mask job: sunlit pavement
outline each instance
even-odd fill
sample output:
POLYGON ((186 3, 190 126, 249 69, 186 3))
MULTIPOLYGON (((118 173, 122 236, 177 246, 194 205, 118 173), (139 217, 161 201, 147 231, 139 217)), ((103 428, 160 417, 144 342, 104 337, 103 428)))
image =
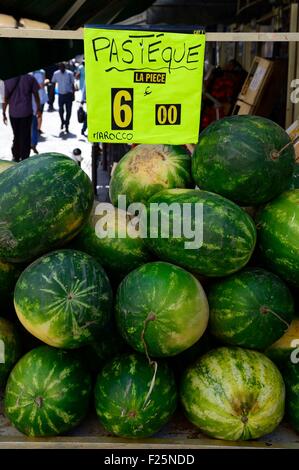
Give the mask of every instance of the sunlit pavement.
MULTIPOLYGON (((54 105, 55 111, 48 113, 48 104, 45 105, 45 110, 43 114, 43 118, 42 129, 44 133, 40 137, 40 141, 38 142, 37 149, 39 153, 50 152, 58 152, 70 156, 75 148, 80 148, 82 154, 83 160, 81 165, 83 170, 91 177, 91 145, 81 133, 82 124, 78 123, 77 116, 77 111, 80 104, 80 92, 76 92, 76 100, 73 105, 71 120, 68 135, 60 129, 61 124, 58 111, 58 100, 56 96, 54 105)), ((0 131, 0 159, 11 160, 12 130, 9 122, 7 126, 4 125, 1 112, 0 131)), ((35 155, 32 150, 31 156, 35 155)))

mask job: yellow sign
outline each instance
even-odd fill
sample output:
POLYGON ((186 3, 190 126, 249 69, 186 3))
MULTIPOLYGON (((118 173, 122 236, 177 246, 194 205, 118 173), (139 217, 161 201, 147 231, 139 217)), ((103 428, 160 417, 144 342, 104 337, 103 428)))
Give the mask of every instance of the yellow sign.
POLYGON ((198 139, 202 91, 205 39, 204 34, 189 34, 162 32, 85 28, 84 34, 88 127, 88 137, 91 142, 122 143, 177 144, 196 143, 198 139))

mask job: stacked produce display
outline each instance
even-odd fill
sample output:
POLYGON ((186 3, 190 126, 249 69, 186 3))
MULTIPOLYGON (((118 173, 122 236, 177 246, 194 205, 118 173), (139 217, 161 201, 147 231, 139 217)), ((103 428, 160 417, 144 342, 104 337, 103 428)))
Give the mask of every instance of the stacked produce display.
POLYGON ((3 359, 0 363, 0 385, 4 398, 4 413, 18 430, 30 437, 58 436, 72 430, 92 411, 110 434, 127 438, 142 438, 154 435, 177 413, 183 413, 199 431, 213 438, 229 440, 257 439, 274 431, 283 419, 299 432, 299 331, 296 306, 299 281, 299 195, 294 148, 286 132, 275 123, 257 116, 233 116, 213 123, 202 133, 192 156, 183 147, 166 145, 139 145, 126 154, 117 165, 110 183, 111 206, 103 213, 94 202, 91 182, 78 165, 65 155, 43 154, 8 167, 0 160, 0 295, 4 318, 0 318, 0 336, 3 359), (159 217, 155 218, 154 209, 159 206, 159 217), (135 203, 143 203, 141 212, 135 203))

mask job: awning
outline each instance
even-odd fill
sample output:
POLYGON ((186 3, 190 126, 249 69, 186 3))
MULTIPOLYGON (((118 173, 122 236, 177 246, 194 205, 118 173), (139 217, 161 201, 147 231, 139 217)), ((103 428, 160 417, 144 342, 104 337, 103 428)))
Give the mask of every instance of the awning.
MULTIPOLYGON (((154 0, 99 0, 0 0, 0 13, 12 16, 18 21, 25 18, 49 24, 52 29, 77 29, 89 23, 108 24, 120 21, 143 11, 152 4, 154 0)), ((0 38, 0 79, 5 79, 65 60, 70 59, 76 55, 83 53, 83 42, 67 40, 47 40, 0 38)))

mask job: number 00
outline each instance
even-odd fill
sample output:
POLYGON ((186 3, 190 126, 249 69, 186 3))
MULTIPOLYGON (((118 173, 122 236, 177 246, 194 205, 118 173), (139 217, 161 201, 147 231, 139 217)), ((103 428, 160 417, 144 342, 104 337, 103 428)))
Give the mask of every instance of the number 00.
POLYGON ((156 105, 156 124, 161 125, 172 125, 179 124, 180 122, 180 115, 181 105, 179 104, 158 104, 160 105, 156 105))

